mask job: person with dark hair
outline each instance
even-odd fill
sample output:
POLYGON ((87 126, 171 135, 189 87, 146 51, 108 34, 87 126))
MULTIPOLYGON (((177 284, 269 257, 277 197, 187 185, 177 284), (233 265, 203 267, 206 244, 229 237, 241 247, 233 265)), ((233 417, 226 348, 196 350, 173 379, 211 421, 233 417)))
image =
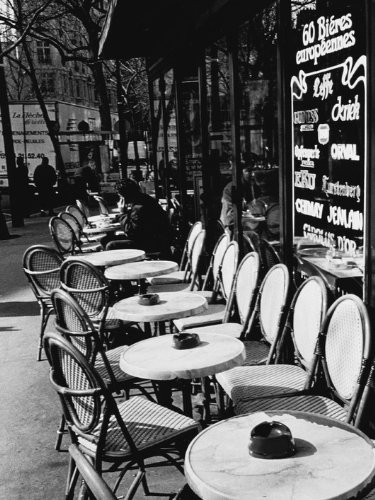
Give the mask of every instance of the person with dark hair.
MULTIPOLYGON (((222 206, 220 215, 220 219, 224 226, 232 232, 234 223, 233 206, 233 182, 231 181, 226 184, 223 190, 221 201, 222 202, 222 206)), ((252 178, 252 168, 243 162, 241 165, 242 171, 242 193, 243 199, 245 204, 250 203, 254 198, 254 194, 252 178)))
POLYGON ((102 240, 102 244, 104 244, 106 249, 133 248, 141 249, 148 253, 160 253, 160 258, 170 258, 171 254, 170 246, 172 233, 167 214, 153 197, 141 192, 138 184, 132 180, 126 180, 117 184, 116 188, 119 195, 124 198, 126 204, 130 204, 131 206, 126 216, 123 217, 122 222, 123 230, 126 236, 119 236, 109 241, 107 237, 102 240))
POLYGON ((54 215, 53 209, 54 199, 54 186, 56 182, 57 178, 56 172, 54 168, 49 164, 49 158, 44 156, 42 159, 42 163, 37 166, 34 172, 34 182, 38 192, 42 216, 46 215, 45 210, 48 210, 49 215, 54 215))

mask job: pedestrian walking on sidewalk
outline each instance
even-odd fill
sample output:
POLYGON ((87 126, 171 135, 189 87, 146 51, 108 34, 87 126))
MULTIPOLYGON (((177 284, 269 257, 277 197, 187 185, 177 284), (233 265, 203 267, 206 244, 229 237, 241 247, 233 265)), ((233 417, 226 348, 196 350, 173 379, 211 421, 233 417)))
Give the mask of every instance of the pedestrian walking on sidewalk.
POLYGON ((34 174, 34 182, 38 192, 41 211, 42 216, 46 215, 46 210, 48 210, 49 215, 54 215, 53 209, 54 201, 54 185, 56 182, 57 178, 55 169, 50 165, 48 157, 42 157, 42 163, 36 167, 34 174))

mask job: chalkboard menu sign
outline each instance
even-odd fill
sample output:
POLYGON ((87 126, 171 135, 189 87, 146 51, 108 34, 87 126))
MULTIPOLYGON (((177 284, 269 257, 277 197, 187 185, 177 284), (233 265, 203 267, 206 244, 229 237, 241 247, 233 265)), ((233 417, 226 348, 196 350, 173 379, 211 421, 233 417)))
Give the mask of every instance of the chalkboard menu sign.
POLYGON ((308 8, 295 12, 293 31, 294 42, 292 72, 290 84, 292 101, 294 199, 294 236, 303 236, 328 247, 334 247, 352 256, 363 245, 365 202, 366 157, 367 89, 366 77, 367 65, 365 46, 365 0, 318 0, 308 8))

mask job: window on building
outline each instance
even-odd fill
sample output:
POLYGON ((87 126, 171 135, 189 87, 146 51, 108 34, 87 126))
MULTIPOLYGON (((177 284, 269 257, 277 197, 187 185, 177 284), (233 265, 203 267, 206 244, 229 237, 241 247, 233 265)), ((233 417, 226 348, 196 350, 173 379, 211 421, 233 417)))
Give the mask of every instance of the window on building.
POLYGON ((41 77, 40 86, 41 92, 44 94, 54 94, 55 92, 55 83, 54 74, 50 73, 42 73, 41 77))
POLYGON ((77 98, 81 98, 82 97, 81 84, 81 83, 78 79, 76 82, 76 96, 77 98))
POLYGON ((50 46, 48 42, 42 41, 38 41, 37 44, 37 55, 38 63, 43 64, 51 64, 51 55, 50 46))

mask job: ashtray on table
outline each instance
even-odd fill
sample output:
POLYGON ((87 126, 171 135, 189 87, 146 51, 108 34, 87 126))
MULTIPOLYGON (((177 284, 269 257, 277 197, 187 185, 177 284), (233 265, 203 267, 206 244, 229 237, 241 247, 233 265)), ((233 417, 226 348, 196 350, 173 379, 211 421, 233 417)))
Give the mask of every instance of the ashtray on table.
POLYGON ((186 349, 196 347, 200 342, 199 335, 195 333, 178 333, 173 335, 173 343, 175 348, 178 349, 186 349))
POLYGON ((148 293, 140 295, 138 302, 141 305, 155 305, 159 303, 160 302, 160 298, 158 294, 154 293, 148 293))
POLYGON ((277 421, 264 421, 257 425, 251 430, 249 446, 248 446, 250 455, 259 458, 271 459, 291 457, 295 452, 295 443, 290 430, 285 424, 277 421))

